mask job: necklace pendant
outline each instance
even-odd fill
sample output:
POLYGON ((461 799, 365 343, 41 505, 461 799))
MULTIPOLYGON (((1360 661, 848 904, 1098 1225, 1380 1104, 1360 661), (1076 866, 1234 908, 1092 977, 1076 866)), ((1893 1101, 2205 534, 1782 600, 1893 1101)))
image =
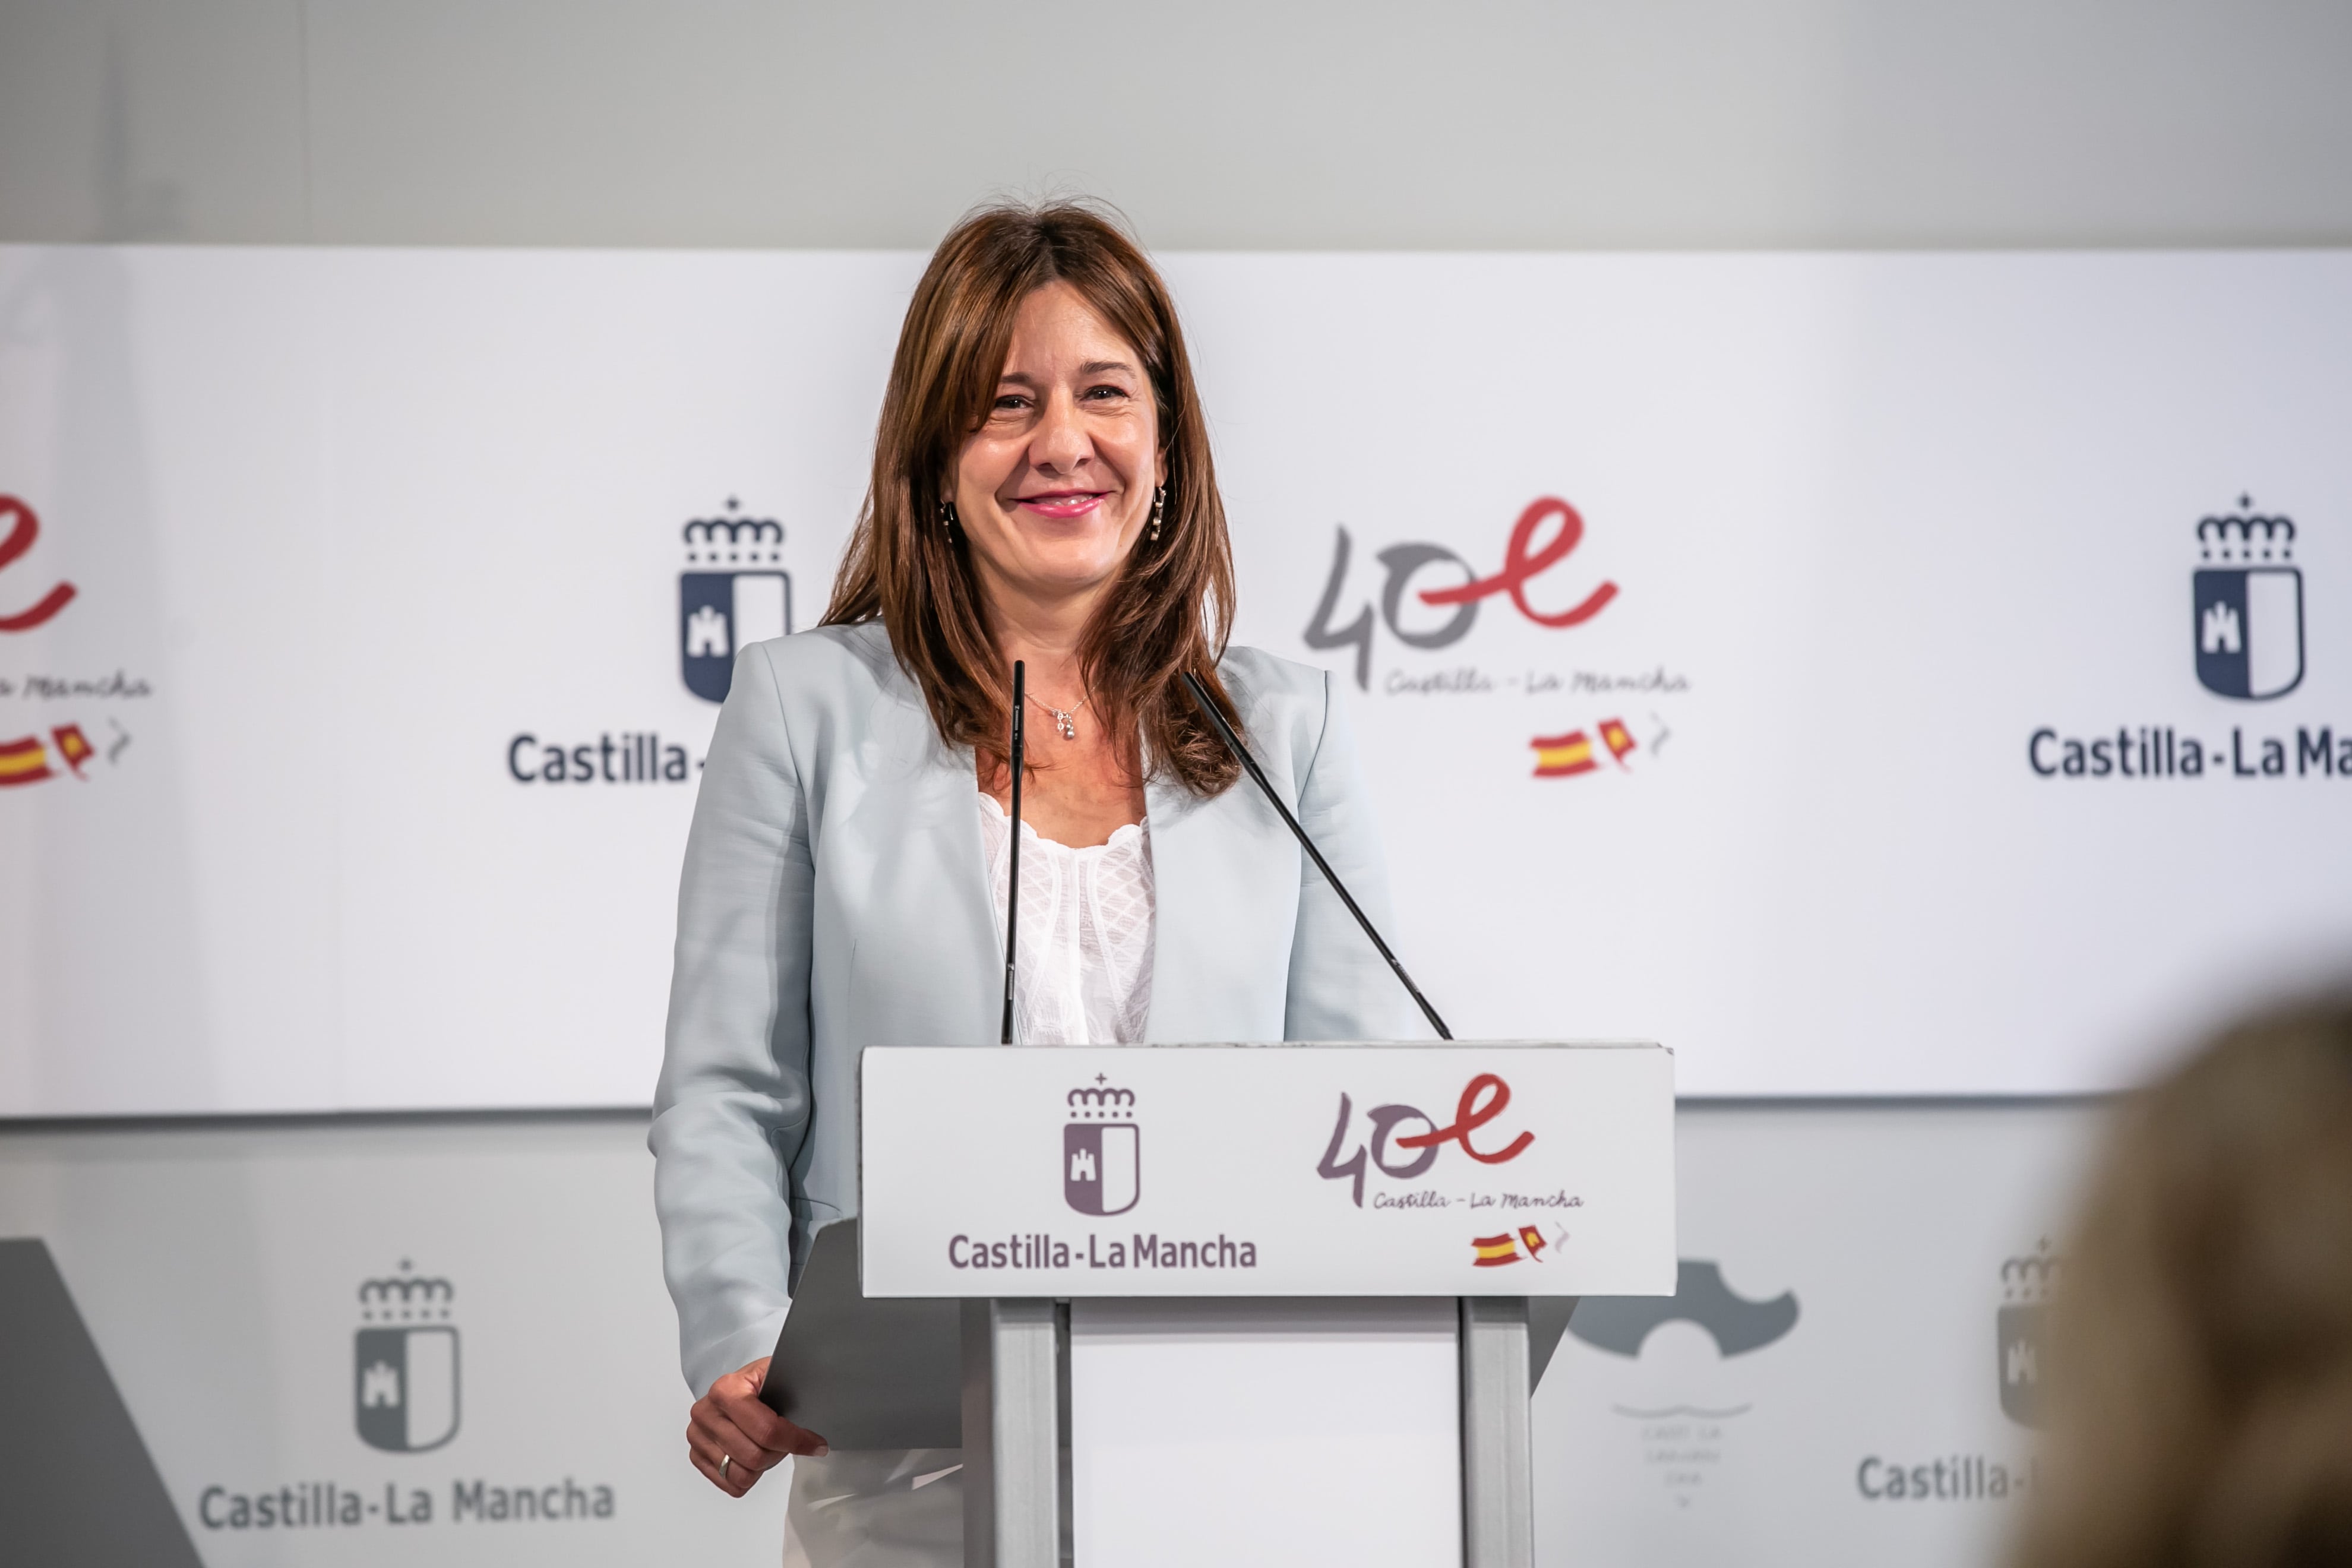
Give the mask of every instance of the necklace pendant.
POLYGON ((1054 710, 1054 716, 1064 740, 1075 741, 1075 729, 1072 714, 1059 710, 1054 710))

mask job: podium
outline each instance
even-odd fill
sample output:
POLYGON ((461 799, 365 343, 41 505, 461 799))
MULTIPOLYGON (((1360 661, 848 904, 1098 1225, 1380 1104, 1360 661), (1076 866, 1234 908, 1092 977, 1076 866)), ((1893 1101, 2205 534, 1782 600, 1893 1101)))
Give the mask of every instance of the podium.
POLYGON ((961 1447, 967 1568, 1151 1568, 1160 1563, 1530 1565, 1533 1560, 1529 1397, 1580 1295, 1670 1295, 1675 1288, 1672 1056, 1651 1044, 1469 1043, 866 1049, 860 1070, 861 1216, 819 1232, 806 1262, 761 1396, 838 1448, 961 1447))

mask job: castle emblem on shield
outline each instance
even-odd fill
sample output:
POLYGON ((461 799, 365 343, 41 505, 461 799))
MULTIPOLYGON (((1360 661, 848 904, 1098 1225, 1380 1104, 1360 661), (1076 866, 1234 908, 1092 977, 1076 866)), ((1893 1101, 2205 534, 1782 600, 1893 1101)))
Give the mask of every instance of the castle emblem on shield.
POLYGON ((679 628, 682 678, 688 689, 707 701, 722 702, 730 689, 735 654, 744 645, 790 634, 792 627, 791 579, 781 566, 784 531, 777 521, 740 516, 738 500, 729 498, 726 516, 688 521, 682 530, 688 568, 679 577, 679 628))
POLYGON ((2039 1356, 2049 1293, 2056 1283, 2060 1264, 2044 1238, 2032 1256, 2008 1258, 2001 1267, 2002 1301, 1996 1318, 2000 1400, 2004 1414, 2014 1422, 2030 1426, 2037 1424, 2039 1414, 2039 1356))
POLYGON ((392 1452, 418 1452, 440 1447, 457 1434, 459 1417, 458 1333, 450 1321, 455 1289, 446 1279, 416 1277, 404 1258, 397 1277, 366 1279, 358 1290, 362 1325, 355 1335, 354 1374, 355 1419, 360 1437, 373 1447, 392 1452))
POLYGON ((1105 1075, 1097 1075, 1095 1086, 1072 1089, 1066 1097, 1069 1119, 1063 1138, 1063 1174, 1066 1201, 1075 1211, 1091 1215, 1115 1215, 1133 1208, 1139 1199, 1139 1132, 1135 1113, 1136 1097, 1132 1090, 1108 1086, 1105 1075))
POLYGON ((2259 700, 2279 697, 2297 687, 2304 674, 2302 577, 2292 562, 2295 528, 2288 517, 2252 515, 2251 498, 2241 496, 2239 515, 2203 518, 2197 527, 2201 563, 2194 573, 2194 645, 2198 680, 2208 689, 2226 698, 2259 700))

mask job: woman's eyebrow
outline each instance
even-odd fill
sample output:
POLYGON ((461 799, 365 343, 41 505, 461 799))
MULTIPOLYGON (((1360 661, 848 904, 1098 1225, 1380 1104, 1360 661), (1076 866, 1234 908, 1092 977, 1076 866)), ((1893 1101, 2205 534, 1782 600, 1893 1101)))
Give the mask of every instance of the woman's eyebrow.
MULTIPOLYGON (((1092 376, 1114 373, 1137 374, 1133 364, 1124 361, 1091 361, 1078 366, 1078 374, 1082 376, 1092 376)), ((1024 372, 1007 372, 999 376, 999 386, 1012 384, 1025 387, 1035 387, 1038 378, 1024 372)))

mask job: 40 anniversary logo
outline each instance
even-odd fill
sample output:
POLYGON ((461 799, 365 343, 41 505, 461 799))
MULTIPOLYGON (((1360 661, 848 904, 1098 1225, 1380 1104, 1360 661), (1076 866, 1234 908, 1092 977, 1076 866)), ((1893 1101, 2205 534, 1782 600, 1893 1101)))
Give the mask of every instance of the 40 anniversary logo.
MULTIPOLYGON (((88 781, 91 763, 102 755, 108 764, 116 763, 131 738, 121 723, 110 715, 99 741, 93 739, 78 715, 61 721, 58 715, 45 716, 29 734, 9 738, 6 731, 16 726, 0 721, 0 788, 30 785, 64 776, 88 781)), ((14 679, 0 673, 0 697, 39 701, 60 700, 100 700, 147 697, 151 689, 146 682, 118 670, 100 679, 80 679, 29 672, 14 679)), ((58 581, 20 608, 0 608, 0 634, 27 634, 47 625, 77 599, 79 591, 72 582, 58 581)), ((0 495, 0 571, 8 568, 30 552, 40 534, 40 521, 31 506, 15 496, 0 495)))
MULTIPOLYGON (((1561 498, 1546 496, 1528 503, 1512 526, 1499 571, 1483 576, 1453 549, 1421 540, 1391 545, 1375 555, 1385 574, 1376 605, 1367 600, 1345 625, 1334 625, 1353 556, 1353 542, 1345 527, 1337 528, 1333 563, 1313 616, 1301 636, 1310 650, 1354 649, 1354 680, 1368 691, 1377 626, 1406 647, 1429 653, 1454 646, 1470 635, 1485 600, 1505 595, 1528 621, 1549 630, 1564 630, 1583 625, 1601 614, 1619 595, 1618 584, 1605 578, 1572 603, 1555 610, 1540 609, 1528 595, 1529 584, 1566 560, 1582 542, 1586 524, 1576 508, 1561 498), (1433 626, 1415 627, 1404 616, 1408 598, 1423 606, 1453 609, 1450 618, 1433 626), (1415 588, 1415 577, 1431 566, 1454 568, 1466 580, 1447 585, 1415 588), (1549 523, 1550 535, 1537 542, 1549 523)), ((1528 743, 1536 752, 1533 777, 1563 778, 1599 771, 1597 742, 1619 770, 1631 771, 1629 757, 1642 747, 1622 709, 1559 732, 1532 737, 1528 743)), ((1625 678, 1580 671, 1569 678, 1529 671, 1522 689, 1529 697, 1572 689, 1584 694, 1680 691, 1687 683, 1662 669, 1625 678)), ((1390 690, 1459 692, 1491 690, 1494 681, 1474 667, 1415 681, 1392 677, 1390 690)), ((1667 737, 1665 723, 1651 713, 1650 749, 1667 737)))
MULTIPOLYGON (((1356 1121, 1351 1096, 1342 1092, 1331 1137, 1316 1171, 1323 1179, 1349 1181, 1354 1206, 1363 1207, 1368 1164, 1393 1182, 1414 1183, 1433 1172, 1444 1146, 1453 1142, 1475 1164, 1492 1167, 1514 1162, 1537 1142, 1534 1131, 1523 1129, 1514 1135, 1498 1129, 1484 1140, 1473 1135, 1503 1115, 1512 1100, 1508 1083, 1496 1073, 1481 1073, 1470 1078, 1458 1097, 1452 1122, 1442 1126, 1419 1108, 1402 1103, 1381 1104, 1365 1113, 1370 1133, 1344 1156, 1356 1121), (1391 1151, 1410 1151, 1410 1155, 1392 1155, 1391 1151), (1421 1131, 1403 1131, 1417 1122, 1421 1131)), ((1463 1206, 1470 1208, 1559 1209, 1581 1207, 1581 1199, 1566 1194, 1449 1194, 1431 1188, 1409 1193, 1375 1194, 1373 1207, 1413 1210, 1463 1206)), ((1548 1239, 1538 1225, 1519 1223, 1496 1234, 1469 1237, 1473 1267, 1497 1267, 1527 1258, 1536 1260, 1567 1233, 1561 1229, 1548 1239)))
MULTIPOLYGON (((1402 542, 1381 551, 1377 557, 1387 573, 1380 601, 1380 615, 1393 637, 1409 647, 1428 651, 1451 647, 1469 635, 1484 599, 1504 593, 1528 620, 1556 630, 1581 625, 1601 612, 1619 594, 1615 583, 1605 580, 1576 604, 1558 612, 1538 611, 1527 595, 1528 583, 1565 559, 1581 542, 1585 522, 1573 506, 1558 497, 1542 497, 1524 508, 1509 537, 1501 571, 1481 578, 1464 558, 1444 546, 1426 542, 1402 542), (1453 586, 1418 591, 1418 602, 1434 607, 1455 606, 1454 616, 1434 628, 1414 631, 1401 624, 1399 612, 1414 576, 1426 566, 1443 563, 1459 568, 1470 580, 1453 586), (1542 524, 1556 518, 1558 528, 1539 551, 1531 548, 1542 524)), ((1353 543, 1344 526, 1338 529, 1333 565, 1316 612, 1303 636, 1307 647, 1319 651, 1354 647, 1356 684, 1368 690, 1374 631, 1373 609, 1368 602, 1344 627, 1331 625, 1349 572, 1353 543)))

